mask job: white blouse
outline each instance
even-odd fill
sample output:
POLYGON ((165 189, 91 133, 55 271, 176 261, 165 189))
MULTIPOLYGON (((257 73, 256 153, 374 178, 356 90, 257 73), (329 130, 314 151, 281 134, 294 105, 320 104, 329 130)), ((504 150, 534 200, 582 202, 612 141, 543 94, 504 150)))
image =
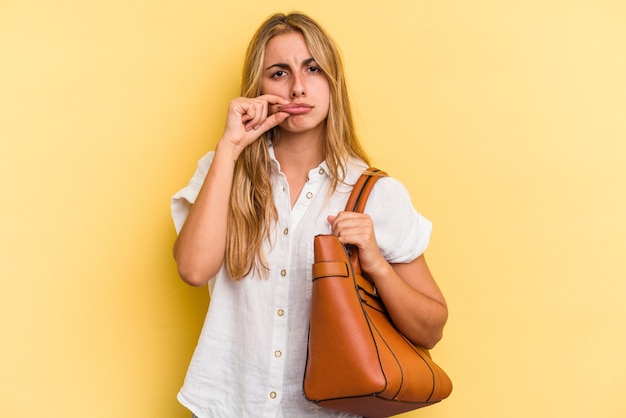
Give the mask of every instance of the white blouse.
MULTIPOLYGON (((251 276, 238 281, 231 280, 224 266, 209 284, 211 295, 210 306, 178 400, 199 418, 222 417, 349 417, 350 415, 319 407, 306 401, 301 391, 306 358, 311 290, 311 267, 313 260, 313 237, 332 232, 326 218, 344 210, 352 186, 366 167, 363 163, 353 162, 347 167, 346 184, 340 183, 332 196, 328 194, 330 181, 325 163, 310 171, 308 179, 294 207, 290 207, 289 186, 270 145, 270 153, 279 173, 273 180, 273 194, 278 214, 278 223, 271 228, 272 246, 267 242, 264 247, 270 271, 267 279, 251 276)), ((414 210, 408 192, 400 182, 390 177, 385 177, 376 182, 365 210, 373 219, 377 241, 384 257, 391 263, 411 262, 425 251, 430 237, 431 223, 414 210)), ((214 153, 210 152, 199 160, 197 170, 188 185, 172 196, 171 207, 176 231, 180 231, 210 167, 214 153)))

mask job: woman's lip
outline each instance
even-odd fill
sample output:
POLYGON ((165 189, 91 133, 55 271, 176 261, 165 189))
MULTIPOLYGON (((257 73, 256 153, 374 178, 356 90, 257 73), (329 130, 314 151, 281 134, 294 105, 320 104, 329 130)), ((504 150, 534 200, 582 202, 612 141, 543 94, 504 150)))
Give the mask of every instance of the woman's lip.
POLYGON ((282 105, 278 106, 278 110, 284 112, 294 115, 302 114, 307 112, 311 110, 313 106, 305 104, 299 103, 290 103, 292 104, 282 105))

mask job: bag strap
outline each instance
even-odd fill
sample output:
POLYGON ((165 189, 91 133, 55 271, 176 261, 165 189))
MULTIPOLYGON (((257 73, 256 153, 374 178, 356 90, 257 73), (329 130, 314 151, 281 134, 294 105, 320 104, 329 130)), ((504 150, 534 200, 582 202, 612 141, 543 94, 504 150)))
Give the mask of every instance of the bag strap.
MULTIPOLYGON (((363 213, 365 207, 370 193, 375 183, 381 178, 387 176, 387 173, 374 167, 370 167, 363 172, 355 184, 347 203, 345 210, 354 212, 363 213)), ((345 247, 348 252, 350 262, 355 273, 358 282, 358 286, 371 295, 375 295, 376 291, 373 283, 368 278, 363 278, 358 255, 358 247, 351 245, 345 247)))
POLYGON ((370 167, 363 172, 355 184, 347 203, 345 210, 361 213, 364 211, 369 195, 376 181, 385 176, 387 176, 387 173, 374 167, 370 167))

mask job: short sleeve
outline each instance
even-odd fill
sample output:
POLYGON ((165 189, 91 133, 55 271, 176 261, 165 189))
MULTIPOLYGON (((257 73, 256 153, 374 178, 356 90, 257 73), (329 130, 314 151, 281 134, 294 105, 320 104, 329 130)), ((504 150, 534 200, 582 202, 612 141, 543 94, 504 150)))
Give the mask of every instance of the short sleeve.
POLYGON ((415 210, 408 192, 402 183, 391 177, 384 177, 376 183, 369 197, 365 210, 371 217, 374 225, 377 241, 383 255, 389 263, 407 263, 414 260, 424 253, 429 243, 432 227, 432 223, 415 210))
POLYGON ((187 186, 183 188, 171 197, 171 212, 177 235, 179 233, 189 213, 190 207, 194 203, 196 198, 205 179, 214 157, 214 152, 212 151, 203 156, 198 162, 197 168, 193 176, 190 180, 187 186))

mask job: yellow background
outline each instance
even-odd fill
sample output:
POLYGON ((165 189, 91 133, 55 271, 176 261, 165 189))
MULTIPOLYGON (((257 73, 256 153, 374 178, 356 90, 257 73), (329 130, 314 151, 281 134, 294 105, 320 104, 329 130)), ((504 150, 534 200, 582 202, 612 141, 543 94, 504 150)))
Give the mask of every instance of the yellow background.
POLYGON ((303 10, 318 19, 342 46, 362 138, 377 164, 407 184, 417 208, 434 222, 434 233, 427 257, 451 308, 444 339, 432 354, 453 379, 456 389, 448 400, 408 416, 435 418, 626 417, 626 119, 626 3, 620 0, 518 1, 406 0, 367 4, 356 0, 274 1, 57 0, 4 0, 0 4, 0 186, 2 201, 0 224, 0 417, 111 417, 186 418, 190 416, 175 400, 208 303, 207 290, 187 287, 177 277, 171 254, 174 231, 169 215, 169 197, 189 180, 199 156, 213 147, 222 130, 226 104, 237 93, 243 49, 259 23, 273 11, 303 10))

